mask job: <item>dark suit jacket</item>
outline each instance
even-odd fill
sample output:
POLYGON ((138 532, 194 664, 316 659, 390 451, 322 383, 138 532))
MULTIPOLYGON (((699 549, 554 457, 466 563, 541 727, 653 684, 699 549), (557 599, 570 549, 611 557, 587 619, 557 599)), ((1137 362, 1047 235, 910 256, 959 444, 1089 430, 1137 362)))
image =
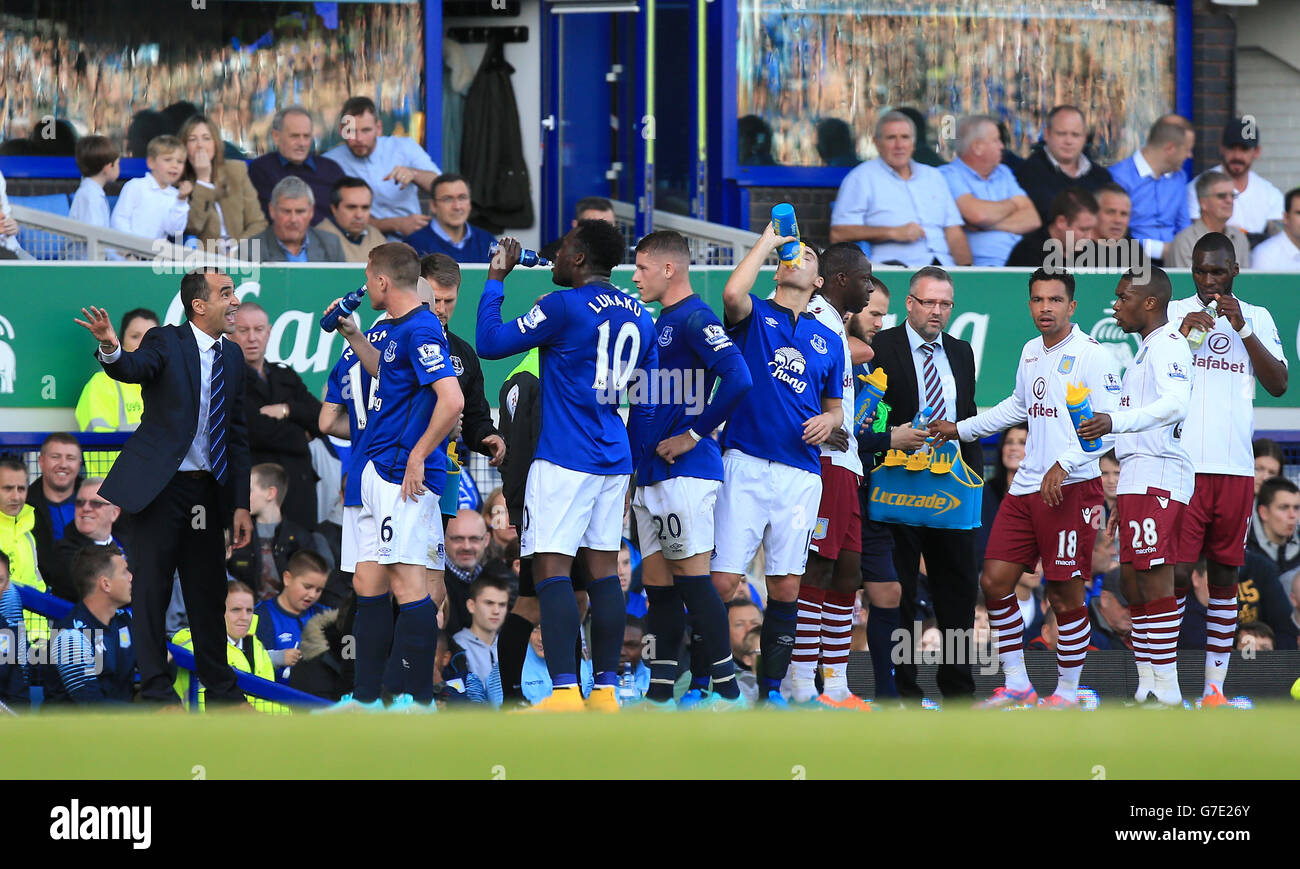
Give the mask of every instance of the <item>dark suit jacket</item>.
MULTIPOLYGON (((201 369, 196 339, 188 321, 175 326, 162 326, 149 330, 135 353, 123 351, 116 363, 100 363, 114 380, 141 384, 144 409, 139 428, 132 434, 101 487, 100 495, 129 513, 139 513, 161 493, 180 466, 192 444, 198 430, 201 369)), ((221 491, 222 522, 231 526, 235 508, 248 509, 251 465, 244 411, 243 353, 237 344, 227 338, 223 340, 224 393, 229 410, 226 437, 228 461, 227 480, 221 491)))
MULTIPOLYGON (((307 232, 307 262, 345 262, 346 258, 337 237, 309 228, 307 232)), ((287 261, 285 253, 274 233, 274 226, 270 225, 255 237, 260 243, 261 262, 270 263, 282 263, 287 261)))
MULTIPOLYGON (((917 392, 916 369, 904 324, 877 333, 872 343, 874 352, 873 367, 883 369, 888 379, 886 392, 882 400, 890 405, 889 426, 910 424, 922 407, 917 392)), ((975 369, 972 346, 943 332, 942 343, 952 369, 956 385, 956 419, 962 420, 976 415, 975 388, 975 369)), ((983 474, 982 448, 978 442, 961 444, 962 455, 968 465, 978 474, 983 474)))

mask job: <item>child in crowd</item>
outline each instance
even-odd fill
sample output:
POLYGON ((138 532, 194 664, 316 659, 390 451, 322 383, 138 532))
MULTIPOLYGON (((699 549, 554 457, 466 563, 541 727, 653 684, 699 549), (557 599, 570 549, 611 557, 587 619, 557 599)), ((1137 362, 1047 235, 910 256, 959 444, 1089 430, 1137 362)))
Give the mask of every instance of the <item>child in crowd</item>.
POLYGON ((300 549, 289 558, 288 567, 283 573, 283 589, 275 598, 263 601, 256 606, 255 611, 258 617, 256 636, 267 651, 276 670, 275 680, 285 685, 290 683, 290 670, 302 657, 300 646, 304 627, 310 619, 329 609, 318 602, 328 578, 326 561, 313 551, 300 549))
POLYGON ((148 144, 146 161, 150 174, 128 181, 123 187, 111 216, 111 228, 139 236, 155 239, 172 238, 182 235, 186 227, 193 182, 181 180, 187 153, 184 144, 172 134, 154 137, 148 144))
POLYGON ((106 136, 88 135, 78 140, 75 147, 75 161, 83 177, 81 183, 73 199, 69 215, 71 219, 96 226, 110 228, 110 209, 105 191, 106 185, 116 180, 120 173, 120 153, 106 136))

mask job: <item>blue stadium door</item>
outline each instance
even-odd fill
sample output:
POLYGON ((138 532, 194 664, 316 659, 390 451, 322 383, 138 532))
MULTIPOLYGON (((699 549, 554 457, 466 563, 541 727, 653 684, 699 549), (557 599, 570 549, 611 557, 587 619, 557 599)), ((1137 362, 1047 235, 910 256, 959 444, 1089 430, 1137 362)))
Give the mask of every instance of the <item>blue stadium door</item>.
POLYGON ((544 4, 542 19, 544 81, 542 115, 542 237, 547 240, 557 238, 569 229, 575 203, 586 195, 635 203, 644 196, 645 149, 638 131, 643 101, 644 59, 642 28, 645 1, 610 0, 598 3, 566 0, 544 4))

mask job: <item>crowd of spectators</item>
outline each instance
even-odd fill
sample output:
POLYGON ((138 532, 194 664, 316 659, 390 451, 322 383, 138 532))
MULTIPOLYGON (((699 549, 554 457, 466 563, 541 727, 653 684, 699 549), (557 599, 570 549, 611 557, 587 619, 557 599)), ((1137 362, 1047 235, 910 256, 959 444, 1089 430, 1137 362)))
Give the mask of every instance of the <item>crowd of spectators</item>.
MULTIPOLYGON (((91 225, 115 229, 150 240, 163 239, 269 263, 365 262, 370 250, 387 240, 405 240, 422 255, 441 253, 460 263, 487 263, 493 235, 469 222, 473 207, 472 190, 463 175, 442 173, 415 139, 385 134, 379 107, 367 96, 351 96, 341 106, 338 125, 339 144, 324 154, 313 151, 319 134, 310 111, 297 104, 281 107, 270 120, 271 151, 247 163, 238 157, 227 156, 216 121, 194 110, 175 133, 153 136, 144 148, 148 173, 125 181, 113 203, 105 191, 120 176, 120 152, 106 135, 87 135, 75 141, 75 154, 82 181, 71 203, 69 217, 91 225)), ((0 224, 0 238, 16 243, 19 226, 6 218, 0 224)), ((600 200, 587 209, 614 218, 608 200, 600 200)), ((79 248, 69 244, 63 251, 64 258, 78 258, 79 248)))
POLYGON ((1141 268, 1148 264, 1188 268, 1194 243, 1208 232, 1224 232, 1234 242, 1240 267, 1300 271, 1300 186, 1285 194, 1250 168, 1261 154, 1260 129, 1250 116, 1231 120, 1223 129, 1220 145, 1223 163, 1189 181, 1183 169, 1196 144, 1193 126, 1179 115, 1166 115, 1154 121, 1142 146, 1108 169, 1088 156, 1086 118, 1076 106, 1058 105, 1048 113, 1043 139, 1024 160, 1010 152, 997 117, 971 115, 956 122, 956 158, 937 170, 918 158, 919 131, 911 116, 895 109, 879 116, 873 138, 878 156, 853 167, 841 184, 831 211, 830 242, 856 241, 877 265, 956 265, 1033 267, 1077 263, 1113 268, 1141 268))

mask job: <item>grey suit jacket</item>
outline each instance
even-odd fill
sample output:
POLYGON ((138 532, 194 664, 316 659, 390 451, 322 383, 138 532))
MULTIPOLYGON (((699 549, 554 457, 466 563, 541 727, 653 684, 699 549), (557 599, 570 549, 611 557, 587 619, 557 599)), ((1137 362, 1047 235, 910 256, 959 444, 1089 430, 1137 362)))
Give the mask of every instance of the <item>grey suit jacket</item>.
MULTIPOLYGON (((308 262, 345 262, 346 260, 338 240, 330 235, 319 232, 313 228, 308 228, 306 240, 308 262)), ((285 253, 274 233, 274 226, 269 226, 255 238, 260 244, 261 262, 287 262, 285 253)))

